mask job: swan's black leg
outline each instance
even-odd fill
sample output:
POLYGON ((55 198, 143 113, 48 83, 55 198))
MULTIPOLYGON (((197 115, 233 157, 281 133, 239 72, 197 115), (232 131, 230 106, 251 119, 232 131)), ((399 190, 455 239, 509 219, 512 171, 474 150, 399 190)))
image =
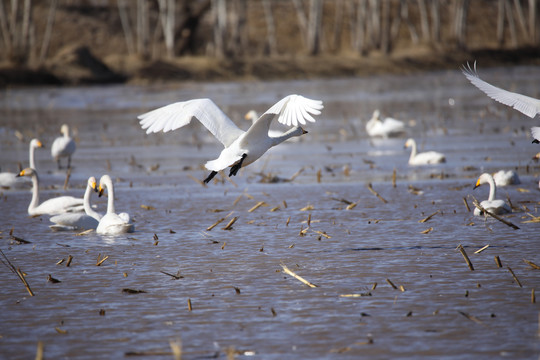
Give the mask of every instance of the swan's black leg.
POLYGON ((241 167, 244 160, 247 156, 247 154, 243 154, 241 158, 237 163, 232 166, 228 177, 235 176, 241 167))
POLYGON ((208 183, 214 178, 217 173, 216 171, 213 171, 208 175, 209 176, 202 181, 207 184, 208 183))

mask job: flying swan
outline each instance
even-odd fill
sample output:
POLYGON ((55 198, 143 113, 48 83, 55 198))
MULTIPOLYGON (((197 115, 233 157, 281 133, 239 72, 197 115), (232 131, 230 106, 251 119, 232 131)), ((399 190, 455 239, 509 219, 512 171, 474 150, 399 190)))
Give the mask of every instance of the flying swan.
MULTIPOLYGON (((31 184, 30 182, 24 182, 24 178, 18 177, 18 173, 4 172, 0 172, 0 187, 5 188, 19 188, 31 184)), ((37 139, 31 139, 29 147, 29 168, 37 169, 36 168, 34 157, 35 153, 35 149, 39 147, 39 148, 43 147, 42 143, 37 139)))
POLYGON ((93 210, 90 203, 90 197, 92 191, 98 192, 96 177, 90 177, 87 182, 87 186, 83 198, 83 204, 85 212, 65 213, 51 217, 50 221, 55 224, 49 226, 52 230, 57 231, 84 230, 91 229, 96 229, 102 216, 102 215, 93 210))
POLYGON ((62 196, 49 199, 40 204, 39 203, 39 179, 36 170, 31 168, 25 168, 17 176, 29 176, 32 180, 32 198, 28 208, 28 213, 30 216, 49 215, 57 215, 65 212, 84 211, 83 198, 76 198, 72 196, 62 196))
MULTIPOLYGON (((480 205, 488 211, 497 215, 511 212, 511 210, 504 200, 495 199, 496 195, 496 185, 492 175, 488 173, 483 173, 478 179, 473 189, 475 189, 481 185, 487 183, 490 187, 488 199, 481 202, 480 205)), ((473 214, 477 216, 484 215, 478 208, 474 208, 473 214)))
POLYGON ((417 153, 417 148, 416 141, 410 137, 405 144, 405 148, 411 147, 411 152, 410 157, 408 161, 409 165, 423 165, 443 163, 446 161, 444 154, 434 151, 430 151, 419 153, 417 153))
POLYGON ((380 112, 377 108, 373 113, 372 117, 366 124, 366 130, 369 136, 374 137, 381 137, 386 138, 400 135, 405 131, 405 127, 403 122, 390 117, 386 117, 383 122, 380 118, 380 112))
POLYGON ((51 147, 51 154, 53 158, 57 163, 59 169, 61 169, 61 165, 60 160, 61 157, 68 157, 67 169, 71 167, 71 157, 76 150, 76 146, 75 142, 69 135, 69 128, 67 124, 62 124, 60 132, 64 135, 55 139, 51 147))
POLYGON ((108 197, 107 212, 101 219, 96 229, 96 233, 104 235, 117 235, 125 233, 129 233, 134 231, 134 225, 130 221, 130 216, 126 213, 116 214, 114 202, 114 190, 113 183, 109 175, 103 175, 100 180, 99 191, 99 196, 102 196, 105 188, 107 189, 108 197))
MULTIPOLYGON (((471 83, 490 97, 500 103, 510 106, 533 119, 540 111, 540 100, 496 87, 479 78, 476 69, 476 63, 474 63, 474 67, 472 69, 469 64, 462 67, 462 72, 471 83)), ((531 132, 533 139, 533 143, 540 143, 540 127, 532 127, 531 132)))
POLYGON ((142 129, 146 129, 147 134, 161 131, 166 132, 180 128, 190 123, 193 118, 200 121, 225 147, 217 159, 209 161, 204 165, 211 172, 203 182, 208 183, 219 171, 231 167, 229 176, 236 175, 241 167, 251 164, 263 155, 268 149, 281 143, 289 138, 307 133, 299 124, 304 125, 307 121, 315 123, 315 119, 310 115, 319 115, 322 108, 322 101, 309 99, 299 95, 289 95, 275 104, 253 123, 247 131, 242 130, 220 110, 218 106, 210 99, 198 99, 174 103, 138 116, 142 129), (270 124, 277 114, 280 123, 293 127, 279 136, 273 137, 268 135, 270 124))

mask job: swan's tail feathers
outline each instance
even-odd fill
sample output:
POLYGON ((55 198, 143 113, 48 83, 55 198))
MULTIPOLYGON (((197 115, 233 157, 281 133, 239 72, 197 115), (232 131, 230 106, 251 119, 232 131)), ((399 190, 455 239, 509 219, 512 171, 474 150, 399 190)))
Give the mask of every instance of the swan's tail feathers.
POLYGON ((320 115, 321 111, 324 107, 322 101, 310 99, 299 95, 289 95, 278 102, 263 114, 272 114, 279 115, 278 120, 281 123, 290 126, 306 125, 306 121, 315 122, 315 120, 312 115, 320 115))
POLYGON ((212 172, 202 181, 206 184, 207 184, 216 176, 218 172, 214 171, 210 171, 212 172))
POLYGON ((533 137, 533 139, 532 143, 540 143, 540 127, 532 127, 531 129, 531 133, 533 137))

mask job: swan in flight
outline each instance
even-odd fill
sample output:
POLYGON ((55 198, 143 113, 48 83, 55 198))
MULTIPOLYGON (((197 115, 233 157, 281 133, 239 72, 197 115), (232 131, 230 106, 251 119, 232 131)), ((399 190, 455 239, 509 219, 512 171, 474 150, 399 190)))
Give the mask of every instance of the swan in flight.
MULTIPOLYGON (((462 67, 462 72, 471 83, 490 97, 500 103, 510 106, 533 119, 540 111, 540 100, 527 96, 505 90, 492 85, 481 79, 478 75, 476 69, 476 61, 472 69, 470 65, 462 67)), ((532 127, 531 132, 533 139, 533 143, 540 143, 540 127, 532 127)))
POLYGON ((403 122, 390 117, 386 117, 383 122, 380 118, 380 112, 377 108, 373 113, 372 117, 366 124, 366 130, 369 136, 374 137, 381 137, 386 138, 402 134, 405 130, 405 126, 403 122))
POLYGON ((446 162, 445 155, 441 153, 433 151, 429 151, 420 153, 417 153, 417 146, 415 140, 409 137, 405 144, 405 148, 411 147, 411 152, 410 157, 408 163, 411 165, 423 165, 443 163, 446 162))
POLYGON ((495 182, 496 186, 506 186, 510 185, 519 184, 521 183, 518 175, 516 171, 512 170, 504 171, 505 170, 500 170, 492 175, 495 182))
POLYGON ((39 203, 39 179, 36 170, 30 168, 26 168, 19 173, 18 176, 29 176, 32 180, 32 198, 28 208, 28 214, 32 216, 47 215, 55 215, 68 212, 84 211, 83 198, 76 198, 72 196, 62 196, 49 199, 40 204, 39 203))
POLYGON ((67 213, 60 214, 52 217, 49 220, 55 224, 48 227, 55 231, 63 231, 92 229, 96 229, 102 217, 102 215, 93 210, 90 203, 90 197, 92 191, 98 192, 96 177, 90 177, 87 182, 87 186, 83 198, 83 204, 85 212, 67 213))
MULTIPOLYGON (((497 214, 502 214, 511 212, 511 210, 504 200, 495 199, 496 195, 496 185, 492 175, 488 173, 483 173, 478 179, 474 187, 474 190, 481 185, 487 183, 490 187, 488 199, 481 202, 480 204, 483 208, 492 213, 497 214)), ((477 216, 484 215, 478 208, 475 208, 473 213, 477 216)))
POLYGON ((69 135, 69 128, 67 124, 62 124, 60 132, 64 135, 55 139, 51 147, 51 154, 53 158, 58 164, 58 169, 62 169, 60 159, 62 157, 68 157, 67 169, 71 167, 71 157, 76 150, 76 146, 75 142, 69 135))
MULTIPOLYGON (((17 176, 17 173, 6 172, 2 172, 0 175, 0 187, 5 188, 21 188, 32 183, 24 181, 26 179, 17 176)), ((29 167, 35 169, 36 169, 35 160, 35 149, 39 147, 40 149, 44 145, 37 139, 31 139, 29 147, 29 167)))
POLYGON ((241 167, 249 165, 258 159, 270 148, 279 144, 292 137, 299 136, 308 133, 300 125, 304 125, 307 121, 315 123, 315 119, 310 115, 319 115, 323 106, 321 101, 309 99, 299 95, 289 95, 279 101, 268 110, 246 131, 241 130, 221 109, 210 99, 198 99, 174 103, 138 116, 142 129, 146 129, 147 134, 161 131, 166 132, 180 128, 190 123, 193 118, 200 121, 225 147, 217 159, 209 161, 204 165, 211 172, 204 182, 208 183, 219 171, 231 167, 229 176, 236 175, 241 167), (294 127, 276 137, 268 136, 269 127, 272 121, 277 115, 279 123, 294 127))
POLYGON ((100 180, 99 189, 99 196, 102 196, 105 188, 107 189, 108 197, 107 212, 100 220, 96 230, 97 234, 108 235, 117 235, 125 233, 129 233, 134 231, 134 225, 130 221, 129 214, 126 213, 116 214, 114 202, 114 188, 113 183, 109 175, 103 175, 100 180))

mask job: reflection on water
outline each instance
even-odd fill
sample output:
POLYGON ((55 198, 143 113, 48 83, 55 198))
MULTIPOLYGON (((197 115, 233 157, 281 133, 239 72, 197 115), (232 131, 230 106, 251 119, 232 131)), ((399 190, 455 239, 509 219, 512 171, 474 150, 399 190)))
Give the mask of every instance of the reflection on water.
MULTIPOLYGON (((530 143, 529 128, 535 121, 493 102, 475 88, 457 71, 417 75, 288 82, 190 83, 175 85, 13 89, 0 94, 1 171, 16 171, 18 163, 27 164, 27 141, 36 135, 50 147, 36 152, 42 200, 60 194, 82 196, 87 177, 108 173, 115 179, 117 212, 128 211, 136 223, 136 233, 117 237, 51 232, 47 216, 29 218, 25 212, 31 197, 27 190, 7 190, 1 195, 1 248, 9 260, 23 271, 36 296, 30 298, 20 280, 5 267, 2 277, 0 351, 6 358, 29 358, 35 355, 38 341, 43 342, 46 358, 120 358, 135 353, 151 359, 173 358, 169 342, 181 339, 184 359, 225 358, 227 349, 235 348, 239 358, 253 354, 260 359, 369 358, 535 358, 538 354, 538 305, 531 302, 531 292, 540 288, 540 273, 522 260, 540 264, 537 223, 525 222, 538 215, 540 167, 532 158, 540 148, 530 143), (299 143, 284 143, 232 178, 202 187, 195 181, 208 175, 201 165, 219 155, 220 145, 196 123, 173 133, 146 135, 139 127, 135 115, 171 102, 209 96, 245 129, 243 114, 252 108, 261 111, 291 92, 325 101, 323 114, 299 143), (516 210, 504 218, 520 227, 517 231, 496 220, 473 217, 464 203, 472 207, 472 195, 481 200, 487 198, 487 186, 472 190, 479 174, 504 169, 516 169, 523 184, 498 189, 498 198, 509 199, 516 210), (409 153, 402 148, 406 139, 369 139, 363 129, 374 109, 408 123, 408 135, 416 139, 420 148, 445 153, 448 162, 437 166, 413 168, 407 165, 409 153), (49 152, 52 141, 64 121, 75 127, 78 144, 68 190, 63 189, 65 173, 56 169, 49 152), (320 287, 310 288, 281 272, 281 263, 320 287), (462 243, 476 270, 470 271, 456 246, 462 243), (17 129, 27 138, 23 144, 13 136, 17 129), (230 230, 222 230, 232 217, 239 217, 230 230), (14 235, 31 243, 20 244, 9 235, 11 228, 14 235), (493 257, 499 256, 503 267, 498 269, 493 257), (60 260, 74 257, 69 267, 60 260), (48 274, 61 282, 47 282, 48 274), (99 267, 97 260, 109 256, 99 267)), ((483 79, 538 98, 539 69, 525 67, 481 71, 483 79)), ((105 211, 106 199, 92 198, 101 213, 105 211)))

